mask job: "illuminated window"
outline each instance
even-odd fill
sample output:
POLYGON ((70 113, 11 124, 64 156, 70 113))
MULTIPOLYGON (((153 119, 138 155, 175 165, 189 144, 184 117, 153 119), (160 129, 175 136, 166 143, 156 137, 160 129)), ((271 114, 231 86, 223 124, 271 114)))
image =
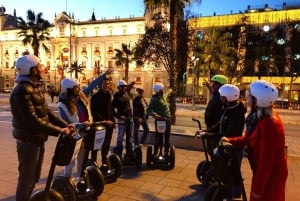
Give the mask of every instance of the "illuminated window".
POLYGON ((99 49, 99 46, 96 46, 94 52, 95 57, 96 56, 100 56, 101 53, 99 49))
POLYGON ((86 35, 86 28, 82 28, 82 36, 85 37, 86 35))
POLYGON ((81 54, 82 56, 86 56, 87 54, 87 52, 86 47, 82 47, 81 54))
POLYGON ((65 36, 65 27, 62 25, 60 25, 59 28, 59 32, 60 36, 65 36))
POLYGON ((124 35, 127 33, 127 26, 124 26, 122 27, 123 31, 122 31, 124 35))
POLYGON ((113 67, 113 61, 109 60, 111 61, 108 61, 108 66, 109 68, 113 67))
POLYGON ((113 28, 112 27, 108 27, 108 34, 111 35, 113 34, 113 28))
POLYGON ((96 27, 95 30, 95 36, 98 36, 99 34, 99 27, 96 27))
POLYGON ((141 26, 138 26, 137 29, 137 34, 141 34, 142 33, 142 29, 141 26))
POLYGON ((113 46, 110 44, 108 47, 108 53, 113 53, 113 46))

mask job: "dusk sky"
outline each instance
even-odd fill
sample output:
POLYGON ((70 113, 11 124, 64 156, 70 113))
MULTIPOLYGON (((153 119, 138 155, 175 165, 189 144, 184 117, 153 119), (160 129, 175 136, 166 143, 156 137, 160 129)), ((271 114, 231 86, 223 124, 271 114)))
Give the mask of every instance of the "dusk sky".
MULTIPOLYGON (((58 14, 65 10, 68 13, 74 14, 75 19, 82 21, 89 20, 93 11, 95 12, 96 19, 100 20, 103 16, 107 19, 112 19, 118 16, 121 18, 133 15, 136 17, 141 17, 144 13, 144 0, 29 0, 25 1, 17 0, 0 0, 0 5, 3 5, 6 9, 6 13, 12 14, 15 7, 17 15, 26 19, 26 11, 31 8, 35 13, 42 12, 44 18, 50 21, 54 20, 55 13, 58 14)), ((217 15, 233 13, 237 13, 240 11, 244 12, 249 4, 253 8, 262 8, 267 2, 270 8, 282 9, 281 8, 284 1, 289 5, 294 4, 298 1, 294 0, 287 1, 279 0, 229 0, 202 0, 201 4, 194 5, 191 9, 191 12, 196 15, 209 16, 216 12, 217 15)))

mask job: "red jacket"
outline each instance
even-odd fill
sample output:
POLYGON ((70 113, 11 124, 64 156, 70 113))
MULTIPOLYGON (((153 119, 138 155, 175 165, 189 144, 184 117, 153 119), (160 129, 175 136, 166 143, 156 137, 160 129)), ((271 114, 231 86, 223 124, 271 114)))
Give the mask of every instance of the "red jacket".
POLYGON ((251 137, 248 137, 247 132, 244 136, 235 138, 231 138, 230 141, 234 146, 239 146, 248 145, 249 149, 248 157, 253 173, 251 189, 250 201, 285 201, 285 186, 288 173, 286 153, 285 152, 285 137, 283 125, 281 120, 276 113, 273 118, 269 117, 264 118, 259 121, 255 129, 251 135, 251 137), (260 199, 256 199, 252 196, 252 192, 260 196, 260 199))

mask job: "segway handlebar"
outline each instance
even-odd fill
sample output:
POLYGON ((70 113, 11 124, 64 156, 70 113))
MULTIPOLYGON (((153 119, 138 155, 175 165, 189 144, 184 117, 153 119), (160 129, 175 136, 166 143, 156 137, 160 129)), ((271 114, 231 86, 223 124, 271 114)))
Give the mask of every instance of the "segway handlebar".
POLYGON ((197 122, 199 130, 201 130, 202 129, 200 120, 193 117, 192 120, 196 122, 197 122))

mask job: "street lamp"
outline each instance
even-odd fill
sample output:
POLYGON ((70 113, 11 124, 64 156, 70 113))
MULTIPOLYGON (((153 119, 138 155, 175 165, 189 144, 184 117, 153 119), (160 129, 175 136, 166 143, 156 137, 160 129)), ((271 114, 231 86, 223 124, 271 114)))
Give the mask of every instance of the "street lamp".
POLYGON ((196 87, 196 77, 195 66, 196 62, 200 59, 197 57, 193 56, 192 59, 193 69, 192 73, 193 79, 193 83, 192 98, 192 110, 194 111, 196 110, 195 103, 196 87))
POLYGON ((59 61, 60 61, 58 57, 57 56, 56 61, 54 72, 54 91, 56 92, 57 77, 57 69, 59 65, 59 61))

